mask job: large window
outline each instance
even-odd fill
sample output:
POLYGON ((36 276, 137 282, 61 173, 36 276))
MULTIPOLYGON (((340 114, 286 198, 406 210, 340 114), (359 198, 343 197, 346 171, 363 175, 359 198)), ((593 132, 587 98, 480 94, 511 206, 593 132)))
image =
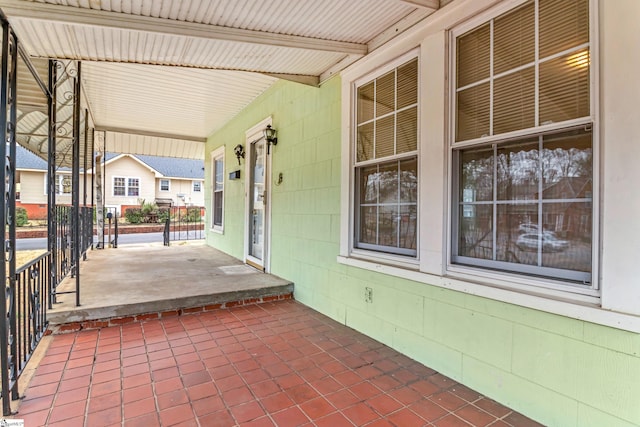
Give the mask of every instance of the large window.
POLYGON ((140 193, 140 182, 139 178, 125 177, 113 177, 113 195, 116 196, 139 197, 140 193))
POLYGON ((354 246, 358 248, 416 257, 417 251, 417 218, 418 170, 417 163, 418 143, 418 62, 416 57, 356 86, 357 98, 354 174, 356 179, 354 246))
POLYGON ((455 36, 454 123, 452 150, 454 176, 452 261, 456 263, 549 277, 591 286, 593 237, 593 120, 591 108, 589 0, 533 0, 455 36))
POLYGON ((212 216, 212 229, 220 232, 223 230, 224 202, 224 147, 222 147, 212 153, 212 216))
MULTIPOLYGON (((72 182, 70 174, 55 174, 55 195, 70 195, 72 192, 72 182)), ((44 194, 48 194, 48 174, 44 174, 44 194)))
POLYGON ((139 196, 139 192, 140 188, 139 187, 140 183, 138 178, 128 178, 127 196, 131 197, 135 197, 139 196))

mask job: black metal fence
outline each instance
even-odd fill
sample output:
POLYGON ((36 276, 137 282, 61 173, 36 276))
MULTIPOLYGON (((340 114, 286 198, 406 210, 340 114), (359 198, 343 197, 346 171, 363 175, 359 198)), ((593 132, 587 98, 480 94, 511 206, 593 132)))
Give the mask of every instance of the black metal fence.
POLYGON ((8 303, 13 309, 9 311, 14 314, 9 320, 10 335, 9 350, 9 387, 14 400, 18 398, 17 382, 29 359, 46 330, 47 326, 46 313, 47 297, 52 275, 50 269, 52 252, 47 252, 17 269, 15 276, 15 281, 11 281, 8 303))
POLYGON ((205 208, 198 206, 190 206, 188 207, 181 207, 161 208, 161 211, 169 211, 169 215, 162 215, 166 218, 163 234, 164 245, 169 246, 170 241, 193 240, 204 239, 205 234, 204 229, 204 216, 205 208))
MULTIPOLYGON (((0 157, 5 175, 0 181, 0 222, 3 228, 0 263, 5 282, 0 293, 0 393, 3 417, 11 414, 10 400, 19 398, 17 385, 18 379, 47 328, 46 309, 54 303, 57 285, 69 274, 76 274, 76 303, 79 304, 79 261, 86 257, 86 252, 92 245, 93 225, 93 208, 81 206, 79 195, 80 143, 82 136, 80 132, 80 62, 71 71, 60 61, 50 60, 47 83, 43 82, 23 50, 4 13, 0 9, 0 141, 0 157), (40 127, 45 126, 41 133, 44 138, 38 146, 47 145, 48 170, 47 189, 48 234, 48 251, 17 269, 16 262, 16 134, 21 131, 18 126, 18 56, 26 74, 30 73, 36 86, 40 88, 47 101, 47 117, 27 138, 37 137, 40 127), (56 147, 58 136, 72 141, 72 206, 56 206, 56 168, 62 164, 56 161, 59 152, 56 147), (64 108, 68 101, 73 105, 73 117, 59 118, 56 112, 70 110, 64 108), (73 138, 64 131, 72 120, 73 138), (63 102, 57 103, 57 91, 65 94, 63 102)), ((84 132, 85 172, 87 169, 87 131, 84 132)), ((86 193, 82 204, 87 205, 86 193)))
MULTIPOLYGON (((51 284, 51 298, 52 302, 56 302, 56 297, 57 293, 56 288, 67 275, 75 275, 80 259, 76 260, 74 258, 73 220, 74 210, 72 206, 58 205, 56 208, 56 219, 57 229, 55 238, 57 243, 54 258, 56 265, 56 278, 51 284)), ((78 237, 79 252, 81 259, 86 259, 86 253, 93 245, 93 207, 80 207, 78 216, 80 233, 78 237)), ((74 292, 78 292, 77 288, 74 292)))

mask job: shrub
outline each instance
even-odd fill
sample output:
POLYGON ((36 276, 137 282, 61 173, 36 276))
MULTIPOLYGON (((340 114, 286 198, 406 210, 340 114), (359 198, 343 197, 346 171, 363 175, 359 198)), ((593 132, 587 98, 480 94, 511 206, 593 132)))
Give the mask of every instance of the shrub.
POLYGON ((26 209, 22 207, 16 207, 16 226, 18 227, 22 227, 28 224, 28 217, 26 209))
POLYGON ((170 210, 167 208, 161 209, 163 208, 159 208, 157 218, 158 218, 158 222, 164 224, 169 217, 170 219, 170 210))
POLYGON ((125 219, 131 224, 139 224, 142 222, 143 218, 143 214, 141 209, 139 208, 127 208, 125 211, 125 219))
POLYGON ((187 222, 200 222, 201 220, 201 211, 200 207, 190 207, 192 208, 187 208, 187 213, 186 217, 184 221, 187 222))

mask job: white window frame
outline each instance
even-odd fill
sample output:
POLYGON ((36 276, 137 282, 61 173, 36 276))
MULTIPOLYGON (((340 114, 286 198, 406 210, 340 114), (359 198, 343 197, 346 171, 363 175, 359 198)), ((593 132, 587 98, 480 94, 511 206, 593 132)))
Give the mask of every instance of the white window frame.
POLYGON ((223 234, 224 230, 225 216, 225 204, 224 200, 225 194, 225 172, 226 168, 225 153, 225 146, 221 146, 211 152, 210 158, 211 164, 211 219, 210 226, 212 231, 218 233, 223 234), (222 160, 222 190, 218 190, 222 192, 222 209, 221 224, 214 224, 215 212, 216 207, 215 203, 216 181, 216 160, 222 160))
MULTIPOLYGON (((395 57, 383 66, 367 73, 354 80, 350 85, 349 108, 349 151, 346 161, 348 161, 349 191, 349 208, 348 227, 349 231, 348 244, 348 256, 408 268, 415 269, 419 266, 420 242, 420 222, 421 198, 420 194, 421 166, 420 152, 421 94, 420 74, 421 64, 419 50, 412 49, 402 55, 395 57), (400 160, 413 157, 417 157, 418 185, 418 191, 416 203, 417 218, 416 245, 415 254, 403 253, 394 253, 368 249, 366 244, 356 245, 355 237, 357 228, 356 198, 357 194, 356 170, 364 164, 383 164, 391 159, 376 159, 361 163, 357 165, 357 158, 356 154, 357 146, 357 91, 359 87, 399 67, 413 59, 417 59, 418 65, 417 89, 418 93, 417 104, 417 151, 395 155, 392 160, 400 160)), ((343 162, 343 171, 345 166, 343 162)))
POLYGON ((200 193, 202 190, 202 182, 197 180, 194 180, 192 183, 192 191, 198 193, 200 193))
POLYGON ((112 196, 115 197, 139 198, 141 193, 141 178, 132 176, 131 177, 119 176, 113 176, 111 181, 112 187, 112 196), (124 195, 115 195, 115 179, 124 179, 124 195), (131 186, 129 180, 134 178, 138 183, 137 190, 138 188, 138 195, 133 196, 129 195, 129 190, 132 188, 136 188, 136 186, 131 186))
MULTIPOLYGON (((64 177, 68 177, 70 180, 72 179, 71 174, 55 173, 55 194, 61 196, 70 196, 72 193, 72 185, 68 193, 63 192, 63 181, 64 177)), ((48 193, 48 175, 46 172, 44 175, 44 194, 47 195, 48 193)))
POLYGON ((140 178, 134 177, 128 177, 127 180, 127 186, 126 184, 127 192, 127 197, 140 197, 140 193, 141 185, 140 178), (139 194, 133 195, 129 194, 132 188, 137 188, 137 193, 139 194), (136 180, 137 184, 137 185, 133 186, 131 182, 132 180, 136 180))
MULTIPOLYGON (((517 290, 532 291, 536 288, 551 295, 571 298, 577 301, 596 301, 600 294, 598 278, 599 274, 599 213, 600 209, 599 178, 599 156, 598 85, 597 66, 598 62, 597 47, 597 13, 592 2, 590 2, 589 13, 590 32, 588 46, 590 50, 590 116, 557 123, 545 124, 526 129, 459 142, 455 142, 456 92, 456 49, 456 41, 457 37, 482 25, 499 16, 524 4, 530 0, 508 1, 477 16, 465 23, 455 28, 450 32, 449 49, 449 108, 449 147, 448 151, 449 167, 447 230, 447 252, 446 272, 454 277, 488 281, 517 290), (589 286, 578 285, 574 282, 564 280, 560 278, 530 277, 524 273, 495 271, 482 267, 477 267, 457 264, 453 260, 454 241, 457 235, 457 222, 453 217, 457 211, 452 207, 457 201, 453 199, 457 180, 454 162, 454 151, 464 148, 489 146, 493 143, 512 140, 557 131, 568 130, 578 126, 592 126, 592 147, 593 153, 592 162, 593 176, 591 282, 589 286)), ((536 67, 539 60, 536 53, 536 67)), ((538 14, 537 6, 534 14, 538 14)), ((538 35, 536 27, 536 39, 538 35)))
POLYGON ((170 192, 171 186, 171 180, 169 179, 160 179, 159 182, 159 191, 162 192, 170 192), (167 185, 167 189, 163 189, 163 181, 166 181, 167 185))
POLYGON ((127 183, 127 178, 122 176, 113 176, 112 179, 112 196, 115 197, 126 197, 127 191, 126 185, 127 183), (124 186, 119 185, 116 187, 120 188, 124 188, 124 194, 120 195, 119 194, 115 194, 115 190, 116 186, 115 181, 117 179, 122 179, 124 182, 124 186))

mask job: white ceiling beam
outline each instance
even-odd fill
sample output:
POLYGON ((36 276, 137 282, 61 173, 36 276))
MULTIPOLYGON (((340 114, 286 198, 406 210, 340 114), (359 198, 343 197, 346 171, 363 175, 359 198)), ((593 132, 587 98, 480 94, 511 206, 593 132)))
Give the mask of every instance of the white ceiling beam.
POLYGON ((300 75, 280 73, 263 73, 263 74, 280 79, 286 80, 306 85, 314 87, 318 87, 320 82, 319 76, 300 75))
POLYGON ((356 43, 319 39, 315 38, 225 27, 213 25, 126 14, 113 12, 19 0, 0 0, 0 7, 8 18, 22 18, 58 22, 75 25, 85 25, 120 29, 124 30, 149 32, 162 34, 222 41, 237 42, 272 46, 349 54, 366 55, 368 51, 367 45, 356 43))
POLYGON ((368 46, 369 52, 372 52, 410 28, 435 12, 435 10, 424 8, 418 8, 408 15, 385 30, 369 41, 368 46))
POLYGON ((437 10, 440 6, 440 1, 438 0, 398 0, 402 3, 404 3, 417 7, 425 8, 433 10, 437 10))
POLYGON ((100 132, 104 131, 109 132, 142 136, 155 137, 159 138, 180 140, 204 143, 207 141, 207 138, 185 135, 172 134, 166 133, 149 131, 137 129, 119 128, 120 127, 107 126, 95 125, 95 131, 100 132))

